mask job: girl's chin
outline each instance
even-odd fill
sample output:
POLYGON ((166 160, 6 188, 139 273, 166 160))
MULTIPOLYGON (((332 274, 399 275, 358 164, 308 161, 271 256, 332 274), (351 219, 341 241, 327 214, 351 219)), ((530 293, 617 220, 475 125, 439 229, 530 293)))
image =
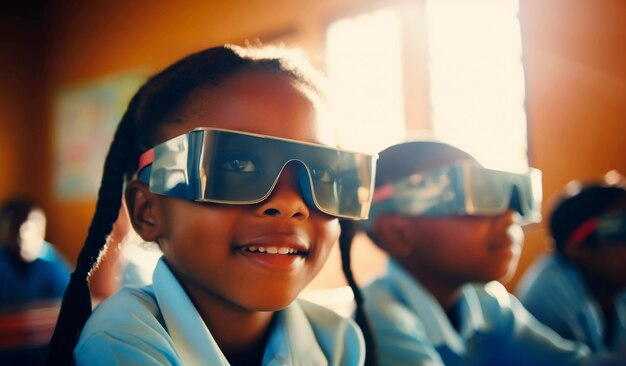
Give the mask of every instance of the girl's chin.
POLYGON ((290 305, 294 300, 295 302, 296 297, 286 297, 284 298, 264 299, 257 301, 253 304, 250 304, 249 308, 255 311, 266 312, 272 312, 281 310, 285 308, 290 305))
POLYGON ((292 288, 287 289, 281 288, 262 287, 262 285, 256 293, 250 295, 244 300, 245 304, 244 307, 254 311, 277 311, 283 309, 291 304, 297 297, 300 291, 296 291, 292 288))

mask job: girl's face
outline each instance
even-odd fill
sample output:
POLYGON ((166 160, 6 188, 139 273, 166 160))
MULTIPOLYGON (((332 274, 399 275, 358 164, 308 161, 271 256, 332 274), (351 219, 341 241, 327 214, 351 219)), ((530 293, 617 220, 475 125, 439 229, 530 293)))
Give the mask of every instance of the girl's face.
MULTIPOLYGON (((195 202, 161 196, 157 197, 162 227, 157 239, 169 265, 196 305, 236 307, 242 310, 271 311, 283 308, 291 302, 321 269, 339 235, 338 220, 307 205, 301 196, 295 168, 292 162, 283 172, 271 195, 263 202, 252 205, 230 205, 195 202)), ((193 95, 180 117, 181 123, 168 126, 165 130, 165 140, 199 127, 213 127, 261 134, 309 142, 319 142, 316 110, 310 99, 287 77, 263 72, 248 72, 231 78, 216 88, 200 90, 193 95)))
POLYGON ((412 246, 412 272, 423 273, 428 276, 438 278, 453 284, 461 284, 469 282, 485 282, 493 280, 506 280, 514 273, 518 263, 524 237, 521 226, 517 223, 518 214, 510 210, 503 214, 491 217, 480 217, 408 218, 411 222, 412 234, 415 239, 412 246))

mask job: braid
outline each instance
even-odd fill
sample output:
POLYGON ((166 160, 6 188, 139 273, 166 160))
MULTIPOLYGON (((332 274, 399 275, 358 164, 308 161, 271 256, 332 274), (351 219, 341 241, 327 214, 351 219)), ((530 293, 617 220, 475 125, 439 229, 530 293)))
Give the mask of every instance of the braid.
POLYGON ((378 364, 377 359, 377 348, 368 319, 363 306, 363 298, 362 293, 354 278, 351 268, 351 245, 356 232, 356 226, 353 221, 340 220, 341 231, 339 241, 341 254, 342 268, 347 281, 353 292, 356 306, 355 311, 355 320, 361 329, 365 340, 366 352, 365 366, 374 366, 378 364))
POLYGON ((107 237, 111 232, 118 215, 122 200, 124 181, 124 176, 127 171, 128 162, 135 160, 127 158, 134 150, 134 126, 132 118, 137 98, 138 92, 131 102, 117 129, 105 161, 102 179, 95 211, 85 242, 78 257, 75 271, 71 274, 70 281, 65 292, 56 327, 50 343, 48 361, 49 365, 70 365, 72 361, 72 354, 80 333, 87 319, 91 313, 91 300, 88 285, 88 277, 97 264, 100 253, 105 248, 107 237))

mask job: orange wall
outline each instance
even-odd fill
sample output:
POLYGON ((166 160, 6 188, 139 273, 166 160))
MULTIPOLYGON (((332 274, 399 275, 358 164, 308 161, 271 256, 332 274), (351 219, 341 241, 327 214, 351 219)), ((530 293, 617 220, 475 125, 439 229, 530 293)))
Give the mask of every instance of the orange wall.
MULTIPOLYGON (((532 0, 522 2, 522 26, 527 82, 527 107, 529 123, 529 146, 531 163, 543 171, 544 197, 544 209, 548 205, 553 194, 570 180, 576 178, 584 179, 597 177, 614 168, 626 175, 626 49, 623 44, 626 39, 626 2, 621 0, 599 1, 548 1, 532 0)), ((540 228, 528 233, 521 264, 522 270, 539 254, 549 248, 545 240, 545 219, 540 228)))
POLYGON ((27 196, 40 201, 44 200, 47 186, 41 184, 45 173, 42 169, 42 164, 47 160, 47 148, 44 144, 47 125, 43 123, 45 116, 42 106, 42 93, 40 89, 42 75, 40 27, 40 19, 36 12, 26 6, 20 6, 0 12, 0 105, 0 202, 14 195, 27 196))
MULTIPOLYGON (((0 98, 2 132, 0 136, 0 168, 6 175, 0 182, 0 199, 16 192, 37 190, 49 215, 48 239, 57 244, 73 261, 84 239, 94 207, 93 200, 68 203, 54 198, 50 186, 52 170, 51 153, 51 106, 54 93, 67 86, 140 67, 156 71, 189 52, 224 42, 240 42, 245 39, 270 38, 274 35, 287 34, 286 40, 295 39, 317 58, 322 50, 324 24, 334 17, 375 2, 362 0, 277 0, 187 1, 183 7, 172 1, 130 2, 120 0, 100 1, 60 2, 45 9, 46 17, 39 30, 27 22, 5 25, 16 37, 0 36, 4 46, 14 51, 11 57, 0 57, 0 70, 3 83, 0 98), (29 155, 33 145, 23 144, 24 137, 34 132, 38 144, 34 151, 41 155, 29 155), (28 164, 37 172, 25 172, 22 168, 36 156, 45 157, 28 164)), ((522 29, 525 51, 531 163, 544 171, 544 195, 548 198, 561 186, 571 178, 597 176, 615 167, 626 173, 626 49, 622 46, 626 35, 626 3, 620 0, 590 1, 555 0, 549 1, 522 1, 522 29)), ((547 250, 544 224, 529 229, 519 274, 538 255, 547 250)), ((411 93, 423 101, 428 83, 418 71, 411 93)), ((423 111, 412 110, 411 115, 424 115, 423 111)), ((514 288, 517 277, 508 285, 514 288)))

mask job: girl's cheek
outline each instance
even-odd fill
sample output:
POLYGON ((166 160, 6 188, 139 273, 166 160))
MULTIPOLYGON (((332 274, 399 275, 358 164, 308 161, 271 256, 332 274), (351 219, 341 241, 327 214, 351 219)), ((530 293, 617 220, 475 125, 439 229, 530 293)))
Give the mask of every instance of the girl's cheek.
POLYGON ((327 221, 321 225, 321 229, 317 231, 319 236, 316 238, 318 242, 323 242, 329 251, 339 238, 340 232, 340 227, 338 219, 336 218, 329 219, 326 217, 321 220, 327 221))
POLYGON ((333 242, 333 243, 337 241, 339 237, 340 233, 340 229, 339 220, 335 218, 335 219, 332 220, 331 227, 333 242))

